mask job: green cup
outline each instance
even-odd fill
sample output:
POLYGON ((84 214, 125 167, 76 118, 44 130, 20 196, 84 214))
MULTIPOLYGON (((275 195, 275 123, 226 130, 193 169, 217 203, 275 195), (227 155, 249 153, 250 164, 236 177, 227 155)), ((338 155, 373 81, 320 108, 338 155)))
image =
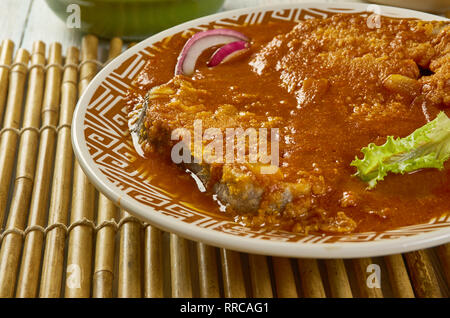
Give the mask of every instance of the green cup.
POLYGON ((126 40, 139 40, 183 22, 214 13, 220 9, 225 0, 45 0, 49 6, 63 21, 76 22, 78 18, 77 15, 79 11, 80 30, 84 32, 91 33, 104 38, 120 37, 126 40))

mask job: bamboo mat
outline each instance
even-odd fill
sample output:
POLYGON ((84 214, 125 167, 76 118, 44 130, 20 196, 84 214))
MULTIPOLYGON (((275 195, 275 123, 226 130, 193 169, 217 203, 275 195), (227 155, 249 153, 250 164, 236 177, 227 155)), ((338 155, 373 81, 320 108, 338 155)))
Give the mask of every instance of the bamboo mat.
MULTIPOLYGON (((118 210, 111 202, 93 188, 80 168, 72 152, 70 134, 72 115, 77 99, 104 61, 98 61, 98 39, 89 35, 83 38, 81 50, 73 46, 63 53, 60 43, 53 43, 48 48, 41 42, 34 43, 31 53, 19 48, 13 57, 14 45, 9 39, 2 42, 0 52, 0 172, 0 297, 448 297, 450 281, 450 244, 410 253, 370 259, 334 260, 293 259, 252 255, 217 248, 186 240, 174 234, 166 233, 133 217, 125 211, 118 210), (371 279, 379 267, 381 281, 379 286, 371 279)), ((110 41, 108 61, 118 55, 122 49, 122 41, 117 38, 110 41)))

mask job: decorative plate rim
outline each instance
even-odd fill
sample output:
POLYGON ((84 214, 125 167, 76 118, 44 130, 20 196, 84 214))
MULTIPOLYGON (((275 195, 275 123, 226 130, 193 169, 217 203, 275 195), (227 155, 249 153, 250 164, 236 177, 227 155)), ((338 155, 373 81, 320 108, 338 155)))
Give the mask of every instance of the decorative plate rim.
MULTIPOLYGON (((318 3, 311 2, 307 3, 269 5, 234 10, 218 13, 190 21, 161 32, 142 41, 124 52, 104 67, 94 78, 79 99, 73 115, 72 126, 72 139, 73 149, 78 162, 88 178, 100 192, 122 208, 155 226, 163 230, 174 233, 191 240, 203 242, 210 245, 243 252, 266 255, 290 257, 321 258, 348 258, 371 257, 408 252, 414 250, 426 248, 450 242, 450 225, 446 228, 399 238, 393 238, 363 242, 340 242, 313 244, 309 242, 290 242, 272 241, 260 238, 249 238, 221 232, 187 223, 159 213, 152 207, 142 204, 120 190, 101 172, 89 153, 84 132, 84 121, 88 105, 97 89, 110 73, 129 58, 150 45, 176 33, 207 22, 254 12, 263 12, 271 10, 308 9, 348 9, 365 11, 370 4, 358 3, 318 3)), ((443 17, 417 11, 393 7, 379 5, 382 11, 382 15, 401 17, 412 17, 424 20, 449 20, 443 17)), ((345 237, 377 234, 374 232, 352 234, 345 237)), ((381 232, 395 235, 395 230, 381 232)), ((321 236, 315 235, 319 240, 321 236)))

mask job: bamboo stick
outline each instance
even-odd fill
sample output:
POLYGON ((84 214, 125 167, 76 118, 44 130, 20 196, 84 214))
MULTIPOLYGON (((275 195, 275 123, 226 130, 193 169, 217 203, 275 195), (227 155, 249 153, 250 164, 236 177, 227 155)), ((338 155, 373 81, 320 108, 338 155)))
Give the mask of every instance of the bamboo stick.
POLYGON ((276 287, 277 297, 282 298, 297 298, 298 296, 294 275, 290 259, 286 258, 277 257, 273 257, 272 262, 274 271, 274 275, 275 283, 276 287))
MULTIPOLYGON (((24 114, 23 125, 23 131, 20 137, 19 149, 14 186, 14 192, 10 207, 7 223, 7 229, 11 229, 24 230, 33 183, 39 134, 38 127, 39 127, 44 83, 44 71, 43 67, 34 67, 30 71, 24 114)), ((3 238, 0 254, 0 297, 13 297, 23 240, 23 236, 16 232, 12 232, 3 238)), ((31 62, 31 66, 45 64, 45 43, 38 41, 33 44, 31 62)))
POLYGON ((448 286, 450 286, 450 244, 445 244, 438 247, 437 248, 437 254, 440 260, 443 272, 444 275, 448 286))
MULTIPOLYGON (((67 262, 66 270, 67 274, 65 290, 65 297, 72 298, 83 298, 90 297, 92 269, 93 228, 89 226, 81 225, 74 227, 69 234, 69 240, 67 262)), ((72 196, 71 217, 71 224, 85 220, 92 221, 94 217, 94 211, 95 189, 87 178, 76 160, 74 166, 74 179, 72 196)), ((82 66, 80 71, 79 94, 81 95, 97 71, 97 65, 95 62, 97 57, 98 39, 94 36, 88 35, 82 38, 82 66)))
POLYGON ((11 130, 4 130, 0 137, 0 222, 0 226, 3 225, 10 183, 15 160, 15 154, 17 147, 18 134, 13 130, 19 128, 22 111, 22 106, 27 68, 21 64, 27 65, 29 61, 29 53, 23 49, 19 49, 13 63, 21 63, 14 66, 11 70, 9 79, 7 103, 3 124, 3 129, 13 129, 11 130))
MULTIPOLYGON (((118 290, 118 296, 121 297, 134 298, 141 297, 142 290, 141 285, 141 232, 141 223, 130 221, 126 221, 119 230, 120 234, 119 267, 118 290)), ((110 50, 107 63, 108 62, 120 53, 122 48, 122 41, 118 38, 113 38, 110 43, 110 50)), ((121 215, 122 219, 125 218, 131 217, 131 215, 125 211, 122 211, 121 215)))
MULTIPOLYGON (((91 226, 80 225, 73 228, 69 235, 69 240, 67 261, 66 268, 66 274, 65 297, 72 298, 85 298, 90 296, 91 278, 92 252, 93 244, 92 240, 93 236, 93 230, 91 226)), ((93 188, 82 171, 77 162, 75 162, 73 189, 72 199, 71 216, 71 224, 78 222, 84 219, 92 220, 94 213, 93 209, 94 205, 95 193, 93 188)))
POLYGON ((335 298, 349 298, 353 297, 349 281, 346 270, 345 265, 342 259, 331 259, 325 260, 326 268, 330 286, 331 296, 335 298))
MULTIPOLYGON (((93 279, 93 296, 96 297, 111 298, 113 295, 114 269, 115 243, 115 237, 116 231, 114 227, 110 226, 106 226, 98 230, 96 238, 95 261, 93 279)), ((106 221, 117 221, 117 207, 108 199, 100 193, 98 201, 98 211, 97 224, 100 224, 106 221)))
POLYGON ((224 287, 224 296, 227 298, 245 298, 247 293, 246 292, 241 262, 240 255, 238 252, 228 250, 224 249, 220 249, 222 268, 224 287))
POLYGON ((326 296, 319 270, 317 260, 315 259, 298 259, 298 266, 301 282, 302 289, 304 297, 309 298, 325 298, 326 296))
POLYGON ((200 297, 207 298, 215 298, 220 297, 219 279, 218 275, 217 252, 216 248, 206 245, 202 243, 197 243, 197 248, 199 271, 200 297))
POLYGON ((189 256, 188 247, 188 241, 185 239, 180 237, 175 234, 171 233, 170 236, 170 250, 171 272, 171 277, 172 297, 177 298, 190 298, 193 296, 191 275, 190 268, 189 256))
POLYGON ((251 280, 252 290, 253 297, 260 298, 272 298, 273 296, 270 274, 266 256, 259 255, 249 254, 249 264, 251 280))
POLYGON ((71 121, 77 98, 78 71, 76 67, 70 67, 70 65, 77 65, 79 58, 79 50, 74 47, 70 47, 67 52, 65 64, 66 65, 61 86, 61 105, 59 117, 59 129, 57 135, 57 142, 55 156, 55 163, 52 183, 48 225, 54 227, 47 232, 45 244, 39 295, 41 297, 60 297, 63 271, 66 230, 60 226, 54 226, 60 224, 65 226, 68 220, 72 179, 72 165, 73 155, 71 143, 70 128, 71 121))
POLYGON ((98 38, 92 35, 87 35, 82 38, 81 57, 81 63, 83 63, 80 70, 80 76, 79 85, 78 89, 80 94, 84 91, 87 86, 96 74, 98 69, 98 66, 96 62, 98 53, 98 38))
MULTIPOLYGON (((39 147, 39 151, 36 168, 36 173, 30 207, 30 213, 28 223, 28 228, 35 226, 44 227, 47 209, 47 205, 50 186, 51 169, 53 168, 54 158, 53 159, 54 152, 56 133, 55 127, 57 123, 59 104, 62 71, 59 67, 55 66, 49 68, 46 75, 46 81, 44 97, 42 109, 42 127, 39 147)), ((39 280, 41 255, 44 238, 44 233, 39 230, 29 232, 25 238, 24 248, 21 267, 16 294, 17 297, 35 297, 37 293, 37 289, 39 280)), ((50 46, 50 50, 48 64, 62 65, 62 61, 61 44, 55 43, 50 46)))
MULTIPOLYGON (((352 260, 353 266, 358 287, 359 287, 360 295, 358 296, 365 298, 382 298, 383 296, 381 288, 374 287, 372 286, 368 286, 367 281, 370 275, 376 273, 368 272, 369 265, 374 264, 371 258, 361 258, 352 260)), ((381 284, 381 281, 378 283, 381 284)))
POLYGON ((159 298, 163 297, 163 266, 162 243, 162 232, 158 229, 148 224, 145 229, 144 266, 144 296, 151 298, 159 298))
POLYGON ((122 51, 123 42, 121 38, 117 37, 110 39, 110 41, 109 52, 107 62, 105 63, 108 63, 113 59, 119 55, 122 51))
MULTIPOLYGON (((124 222, 120 230, 120 239, 119 262, 118 297, 135 298, 141 297, 141 257, 140 253, 141 249, 141 224, 132 220, 124 222)), ((132 216, 128 213, 122 210, 122 218, 126 218, 132 216)))
POLYGON ((14 43, 10 40, 4 40, 1 45, 0 58, 0 65, 6 66, 0 68, 0 123, 3 116, 7 92, 9 76, 9 66, 11 65, 14 47, 14 43))
MULTIPOLYGON (((110 226, 106 226, 98 230, 96 236, 95 261, 93 279, 93 296, 98 298, 100 297, 109 298, 113 296, 114 268, 115 244, 115 228, 110 226)), ((113 203, 102 194, 99 194, 98 205, 98 211, 97 224, 107 221, 116 221, 117 217, 117 210, 113 203)), ((109 61, 121 53, 122 47, 122 40, 119 38, 113 38, 110 42, 108 61, 109 61)))
POLYGON ((404 254, 409 270, 415 293, 417 297, 426 298, 436 298, 443 297, 437 279, 435 272, 430 260, 427 250, 421 250, 413 252, 404 254))
POLYGON ((390 280, 390 283, 395 297, 404 298, 414 298, 414 292, 403 260, 402 255, 396 254, 398 255, 391 255, 384 258, 390 280))

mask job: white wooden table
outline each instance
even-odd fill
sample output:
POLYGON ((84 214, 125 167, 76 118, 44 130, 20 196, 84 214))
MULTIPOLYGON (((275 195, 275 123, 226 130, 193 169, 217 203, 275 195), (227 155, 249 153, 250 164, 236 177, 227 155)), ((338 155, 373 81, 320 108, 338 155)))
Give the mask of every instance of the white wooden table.
MULTIPOLYGON (((80 46, 82 34, 75 29, 70 29, 53 13, 44 0, 0 0, 0 41, 4 39, 11 39, 16 45, 16 49, 20 47, 30 50, 34 41, 41 40, 46 43, 59 42, 62 44, 64 52, 71 45, 80 46)), ((226 0, 222 10, 228 10, 246 7, 255 6, 262 4, 279 3, 312 2, 305 0, 226 0)), ((334 2, 343 0, 314 0, 317 2, 334 2)), ((364 2, 359 0, 345 0, 345 2, 364 2)))

